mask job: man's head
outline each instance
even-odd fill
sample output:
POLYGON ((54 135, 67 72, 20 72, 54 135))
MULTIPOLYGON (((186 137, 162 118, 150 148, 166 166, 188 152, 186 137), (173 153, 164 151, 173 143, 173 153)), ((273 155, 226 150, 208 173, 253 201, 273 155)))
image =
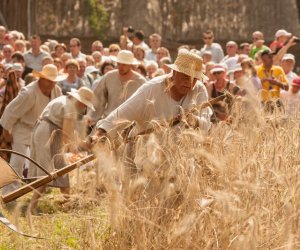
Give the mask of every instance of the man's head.
POLYGON ((292 54, 288 53, 284 55, 281 61, 281 66, 286 74, 287 74, 292 71, 293 71, 295 64, 295 56, 292 54))
POLYGON ((261 47, 263 45, 264 41, 264 36, 262 32, 260 31, 255 31, 254 33, 253 31, 252 38, 253 44, 257 47, 261 47))
POLYGON ((32 36, 31 36, 30 40, 30 44, 32 49, 35 50, 39 49, 41 44, 41 40, 39 36, 38 35, 34 35, 32 36))
POLYGON ((207 50, 205 51, 204 51, 202 56, 203 60, 203 62, 205 65, 209 62, 212 61, 212 55, 211 51, 207 50))
POLYGON ((250 44, 248 43, 241 43, 239 46, 239 52, 240 54, 249 55, 250 53, 250 44))
POLYGON ((143 61, 145 57, 146 54, 145 51, 142 46, 135 46, 133 51, 135 58, 139 60, 139 61, 143 61))
POLYGON ((94 111, 95 111, 95 109, 93 105, 93 99, 95 98, 94 93, 93 91, 86 87, 82 87, 77 90, 76 89, 72 89, 71 92, 66 93, 77 101, 75 107, 76 105, 76 107, 80 114, 85 113, 82 111, 85 111, 86 107, 88 107, 94 111))
POLYGON ((159 34, 155 33, 151 35, 150 36, 150 47, 155 50, 159 48, 161 45, 161 36, 159 34))
POLYGON ((265 50, 263 51, 262 51, 260 56, 263 64, 265 68, 271 68, 273 64, 273 53, 269 50, 265 50))
POLYGON ((5 59, 7 60, 11 60, 12 55, 14 51, 13 47, 10 45, 5 45, 3 48, 2 52, 5 59))
POLYGON ((292 34, 283 29, 280 30, 279 30, 275 33, 275 37, 278 42, 283 43, 284 43, 290 38, 292 34))
POLYGON ((213 43, 214 39, 214 35, 213 31, 209 30, 208 30, 204 32, 203 35, 203 40, 206 45, 211 45, 213 43))
POLYGON ((119 73, 121 76, 125 76, 132 72, 132 66, 134 65, 138 65, 139 63, 134 57, 133 53, 131 51, 125 50, 121 50, 118 54, 116 58, 117 59, 113 59, 117 64, 117 66, 119 73))
POLYGON ((119 52, 121 49, 119 45, 117 44, 110 44, 109 47, 109 55, 113 56, 117 56, 119 52))
POLYGON ((12 59, 13 63, 21 63, 23 66, 25 62, 23 54, 20 52, 14 52, 12 55, 12 59))
POLYGON ((54 48, 55 53, 57 57, 61 57, 61 55, 67 51, 66 46, 66 45, 62 43, 58 43, 54 48))
POLYGON ((65 72, 68 73, 69 76, 74 77, 76 76, 79 70, 79 64, 77 60, 73 59, 70 59, 66 61, 65 66, 65 72))
POLYGON ((80 53, 81 47, 81 43, 79 39, 77 38, 72 38, 70 41, 69 45, 71 54, 74 55, 78 55, 80 53))
POLYGON ((233 76, 235 80, 239 80, 240 78, 244 76, 244 72, 242 66, 239 64, 237 64, 233 70, 232 73, 233 71, 233 76))
POLYGON ((85 74, 86 66, 86 60, 84 59, 77 59, 77 60, 79 67, 78 76, 81 77, 85 74))
POLYGON ((22 72, 23 74, 24 69, 21 63, 14 63, 12 67, 12 70, 14 70, 17 78, 18 79, 22 77, 22 72))
POLYGON ((201 57, 194 53, 188 51, 188 52, 179 53, 174 63, 175 64, 166 65, 173 70, 173 74, 172 78, 173 80, 173 85, 171 89, 175 94, 179 96, 183 96, 187 94, 191 89, 193 89, 195 84, 198 79, 202 80, 207 78, 202 71, 202 66, 203 62, 201 57))
POLYGON ((65 74, 59 74, 59 73, 56 66, 52 64, 48 64, 44 66, 43 65, 42 71, 33 71, 33 75, 38 78, 39 78, 39 82, 44 83, 45 83, 45 89, 50 88, 54 84, 59 81, 61 81, 67 78, 67 75, 65 74))
POLYGON ((142 43, 144 40, 145 36, 143 31, 141 29, 140 31, 136 31, 132 39, 132 41, 134 45, 138 45, 142 43))
POLYGON ((16 40, 15 44, 14 45, 14 49, 15 51, 19 51, 23 53, 24 53, 26 49, 26 45, 24 41, 22 40, 16 40))
POLYGON ((97 40, 93 42, 91 48, 92 53, 96 51, 102 52, 103 50, 103 45, 101 41, 97 40))
POLYGON ((92 54, 93 60, 94 58, 95 63, 101 63, 102 57, 102 56, 101 52, 98 51, 94 51, 92 54))
POLYGON ((299 92, 300 88, 300 77, 297 77, 293 80, 292 85, 291 91, 293 94, 297 94, 299 92))
POLYGON ((220 81, 226 79, 226 70, 224 66, 220 64, 218 64, 214 66, 210 71, 210 72, 213 76, 213 77, 216 81, 220 81))
POLYGON ((227 55, 231 57, 231 56, 235 56, 237 52, 238 47, 236 42, 232 41, 228 41, 230 42, 227 42, 226 47, 226 51, 227 55))

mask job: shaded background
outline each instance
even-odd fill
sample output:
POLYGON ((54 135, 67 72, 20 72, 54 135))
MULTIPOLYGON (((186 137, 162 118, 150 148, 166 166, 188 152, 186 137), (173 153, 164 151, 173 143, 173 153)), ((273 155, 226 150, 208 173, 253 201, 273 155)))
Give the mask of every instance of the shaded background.
MULTIPOLYGON (((98 38, 106 44, 118 41, 123 26, 131 25, 136 29, 142 29, 147 37, 154 32, 161 33, 164 45, 174 51, 179 44, 191 44, 198 48, 202 46, 202 32, 208 29, 213 29, 217 41, 224 45, 229 40, 234 40, 238 42, 251 42, 251 35, 253 31, 260 30, 264 33, 267 45, 274 39, 274 35, 277 30, 283 28, 300 37, 299 12, 300 0, 191 0, 187 1, 179 0, 61 0, 0 0, 0 22, 12 30, 17 29, 26 35, 38 34, 43 38, 55 38, 65 43, 73 36, 80 38, 83 44, 83 52, 89 53, 91 42, 98 38)), ((290 50, 295 54, 298 62, 300 61, 300 44, 290 50)))

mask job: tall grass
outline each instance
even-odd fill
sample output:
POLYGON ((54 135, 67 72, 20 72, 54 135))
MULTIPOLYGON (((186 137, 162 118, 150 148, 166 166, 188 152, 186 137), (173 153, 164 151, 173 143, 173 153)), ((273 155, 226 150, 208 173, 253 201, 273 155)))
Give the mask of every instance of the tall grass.
MULTIPOLYGON (((18 248, 29 246, 33 249, 43 249, 46 245, 48 249, 66 248, 77 249, 300 249, 300 126, 297 117, 285 119, 276 114, 267 117, 255 106, 239 102, 234 110, 236 118, 231 125, 223 123, 214 127, 208 135, 203 135, 201 131, 189 129, 180 131, 161 127, 153 134, 141 136, 134 145, 134 158, 137 169, 130 169, 128 162, 124 164, 120 154, 126 150, 127 145, 121 145, 118 152, 111 150, 110 145, 101 146, 95 150, 98 160, 98 164, 88 171, 74 173, 72 181, 74 187, 72 199, 60 209, 51 203, 51 194, 41 202, 56 209, 52 215, 33 218, 33 231, 51 239, 42 241, 29 240, 1 231, 1 241, 8 245, 9 238, 16 239, 12 246, 18 248)), ((30 231, 26 222, 22 220, 18 225, 30 231)))

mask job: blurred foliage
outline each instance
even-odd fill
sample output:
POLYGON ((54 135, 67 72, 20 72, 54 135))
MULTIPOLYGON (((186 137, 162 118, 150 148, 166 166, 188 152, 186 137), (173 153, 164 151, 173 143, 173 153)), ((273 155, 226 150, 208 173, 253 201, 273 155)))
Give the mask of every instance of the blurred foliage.
POLYGON ((89 15, 89 23, 92 30, 95 34, 97 36, 101 39, 99 40, 105 40, 107 36, 106 35, 109 25, 109 15, 105 8, 101 3, 99 0, 87 0, 89 15))

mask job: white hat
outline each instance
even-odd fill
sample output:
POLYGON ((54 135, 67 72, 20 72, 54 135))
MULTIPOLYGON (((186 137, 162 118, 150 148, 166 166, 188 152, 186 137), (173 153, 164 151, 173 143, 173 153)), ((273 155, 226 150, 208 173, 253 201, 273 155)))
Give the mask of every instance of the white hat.
POLYGON ((287 60, 293 60, 295 63, 295 56, 293 54, 289 53, 288 53, 284 55, 282 59, 282 61, 287 60))
POLYGON ((112 58, 112 60, 118 63, 132 65, 138 65, 140 64, 134 57, 133 53, 131 51, 127 50, 121 50, 118 54, 116 58, 112 58))
POLYGON ((279 30, 278 30, 275 35, 276 39, 277 38, 281 36, 291 36, 291 33, 290 33, 283 29, 279 30))
POLYGON ((59 74, 59 73, 56 66, 52 64, 47 64, 41 69, 43 70, 39 72, 37 71, 33 71, 33 74, 35 77, 44 78, 54 82, 61 81, 67 78, 67 74, 59 74))
POLYGON ((85 72, 86 74, 97 73, 99 72, 99 68, 98 70, 95 66, 91 65, 93 66, 87 66, 85 70, 85 72))
POLYGON ((183 52, 179 53, 174 63, 175 64, 166 64, 166 66, 167 66, 173 70, 177 71, 192 77, 195 78, 205 80, 208 78, 203 74, 202 69, 202 64, 203 62, 201 57, 194 53, 187 51, 188 52, 183 52))
POLYGON ((234 73, 238 71, 242 71, 243 70, 241 66, 241 64, 236 64, 234 68, 233 68, 231 72, 234 73))
POLYGON ((12 66, 12 70, 17 71, 23 71, 23 67, 21 63, 14 63, 12 66))
POLYGON ((4 70, 7 71, 7 70, 12 68, 13 65, 10 63, 5 63, 4 66, 4 70))
POLYGON ((220 64, 218 64, 214 66, 210 71, 211 75, 212 74, 216 72, 225 72, 226 70, 224 66, 220 64))
POLYGON ((88 88, 86 87, 82 87, 77 90, 78 89, 71 89, 71 92, 68 92, 66 93, 73 97, 80 102, 84 104, 92 110, 95 111, 95 109, 92 103, 94 96, 94 92, 88 88))

